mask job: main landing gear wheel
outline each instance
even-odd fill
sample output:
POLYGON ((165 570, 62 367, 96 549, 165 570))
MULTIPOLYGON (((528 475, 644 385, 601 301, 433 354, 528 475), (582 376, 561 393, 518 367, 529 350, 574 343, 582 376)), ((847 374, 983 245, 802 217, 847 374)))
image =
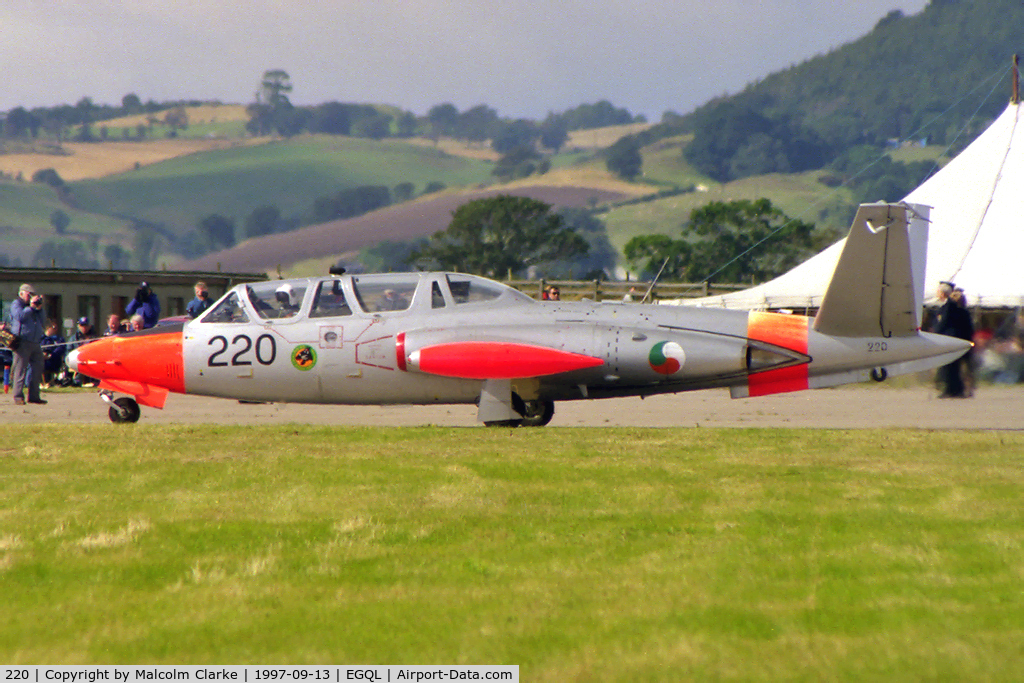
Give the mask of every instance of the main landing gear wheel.
POLYGON ((522 427, 541 427, 547 425, 552 419, 554 412, 554 402, 550 400, 535 400, 525 401, 520 398, 518 394, 513 393, 512 397, 513 409, 522 415, 522 419, 515 419, 484 422, 486 427, 506 427, 511 428, 522 427))
POLYGON ((126 397, 122 397, 117 399, 113 400, 108 412, 110 420, 115 423, 135 423, 140 419, 141 411, 139 405, 134 399, 126 397))
POLYGON ((549 400, 533 400, 525 402, 525 407, 524 418, 521 424, 526 427, 541 427, 547 425, 552 419, 554 412, 554 402, 549 400))

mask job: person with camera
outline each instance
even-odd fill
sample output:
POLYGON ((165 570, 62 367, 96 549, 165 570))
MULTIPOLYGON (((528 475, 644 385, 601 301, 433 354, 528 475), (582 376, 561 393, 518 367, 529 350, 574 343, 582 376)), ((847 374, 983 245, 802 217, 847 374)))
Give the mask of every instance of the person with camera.
POLYGON ((143 316, 144 324, 144 328, 150 328, 155 326, 160 316, 160 303, 157 296, 146 282, 142 282, 136 292, 134 299, 127 304, 126 309, 126 314, 130 317, 137 313, 143 316))
POLYGON ((191 319, 195 319, 212 306, 214 302, 209 296, 208 289, 205 283, 201 281, 194 284, 195 297, 186 307, 186 312, 191 319))
POLYGON ((18 297, 11 303, 11 331, 15 336, 16 342, 13 350, 14 402, 18 405, 26 405, 24 388, 28 383, 28 404, 47 404, 40 396, 40 382, 44 369, 44 356, 41 346, 44 328, 43 296, 36 293, 32 285, 25 283, 19 288, 18 297))

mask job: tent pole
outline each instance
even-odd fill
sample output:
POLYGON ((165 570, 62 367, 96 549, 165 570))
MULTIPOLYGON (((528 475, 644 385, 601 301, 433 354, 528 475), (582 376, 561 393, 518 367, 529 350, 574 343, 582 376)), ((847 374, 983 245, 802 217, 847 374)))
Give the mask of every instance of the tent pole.
POLYGON ((1020 104, 1019 78, 1019 65, 1018 67, 1019 58, 1017 54, 1014 54, 1012 60, 1012 91, 1011 104, 1020 104))

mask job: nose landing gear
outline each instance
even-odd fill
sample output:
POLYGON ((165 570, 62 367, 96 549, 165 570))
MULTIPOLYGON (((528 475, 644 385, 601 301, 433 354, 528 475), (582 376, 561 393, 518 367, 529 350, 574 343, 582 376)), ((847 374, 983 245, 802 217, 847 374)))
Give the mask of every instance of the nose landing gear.
POLYGON ((100 396, 103 401, 109 404, 108 416, 112 423, 135 423, 140 419, 141 411, 138 403, 132 398, 128 397, 124 397, 113 399, 111 391, 101 391, 100 396))

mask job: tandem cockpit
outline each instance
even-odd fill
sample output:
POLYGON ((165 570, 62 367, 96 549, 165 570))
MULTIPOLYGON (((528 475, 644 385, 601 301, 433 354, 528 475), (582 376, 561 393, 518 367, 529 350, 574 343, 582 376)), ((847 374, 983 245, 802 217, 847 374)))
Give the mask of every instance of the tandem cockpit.
POLYGON ((477 306, 489 307, 535 303, 531 298, 508 286, 480 277, 462 274, 430 272, 419 273, 346 275, 283 281, 273 280, 236 286, 197 320, 202 323, 240 323, 265 322, 276 324, 296 322, 300 320, 354 316, 369 316, 399 314, 410 312, 421 314, 431 311, 462 310, 477 306))

